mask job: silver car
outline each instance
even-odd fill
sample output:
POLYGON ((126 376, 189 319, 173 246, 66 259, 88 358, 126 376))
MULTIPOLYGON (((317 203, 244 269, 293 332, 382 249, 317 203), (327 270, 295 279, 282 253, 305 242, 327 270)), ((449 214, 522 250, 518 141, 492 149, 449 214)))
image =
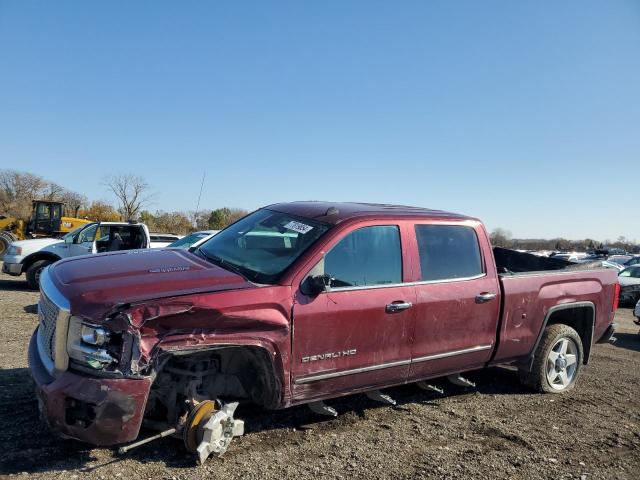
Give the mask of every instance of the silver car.
POLYGON ((192 247, 197 247, 218 233, 221 230, 205 230, 192 233, 166 246, 169 248, 188 249, 192 247))
POLYGON ((633 265, 635 266, 627 267, 618 274, 618 280, 621 288, 620 295, 620 302, 627 304, 634 304, 640 300, 640 265, 633 265))

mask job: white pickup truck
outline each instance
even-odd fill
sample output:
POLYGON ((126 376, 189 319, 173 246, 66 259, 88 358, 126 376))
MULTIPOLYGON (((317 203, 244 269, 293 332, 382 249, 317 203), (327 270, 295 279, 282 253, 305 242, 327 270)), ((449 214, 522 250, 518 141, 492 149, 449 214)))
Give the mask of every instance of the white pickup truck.
POLYGON ((2 272, 10 275, 17 276, 26 273, 27 282, 31 288, 38 289, 40 274, 44 268, 58 260, 74 256, 124 250, 143 249, 153 247, 148 228, 145 224, 128 222, 95 222, 80 227, 68 233, 59 239, 50 238, 32 239, 13 242, 9 247, 3 261, 2 272))

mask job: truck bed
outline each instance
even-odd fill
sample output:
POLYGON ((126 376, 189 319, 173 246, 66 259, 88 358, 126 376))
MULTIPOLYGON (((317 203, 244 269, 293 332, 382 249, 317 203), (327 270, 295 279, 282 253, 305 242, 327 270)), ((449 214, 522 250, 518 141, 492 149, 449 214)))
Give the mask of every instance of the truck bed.
POLYGON ((576 264, 565 260, 546 257, 540 257, 532 254, 520 252, 513 250, 494 246, 493 251, 498 272, 502 274, 540 271, 561 270, 576 264))
POLYGON ((566 269, 555 269, 550 265, 547 271, 542 270, 504 273, 499 275, 502 300, 502 318, 498 328, 497 348, 492 363, 503 363, 526 356, 534 350, 545 324, 545 320, 550 311, 572 305, 584 308, 584 312, 593 324, 593 332, 591 343, 598 341, 614 318, 613 306, 617 276, 616 271, 609 269, 577 270, 566 269))

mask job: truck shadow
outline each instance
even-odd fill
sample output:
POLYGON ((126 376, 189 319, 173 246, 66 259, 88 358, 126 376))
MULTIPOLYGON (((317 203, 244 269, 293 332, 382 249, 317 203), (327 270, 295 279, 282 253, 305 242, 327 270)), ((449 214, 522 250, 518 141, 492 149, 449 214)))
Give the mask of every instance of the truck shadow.
MULTIPOLYGON (((4 279, 0 279, 0 291, 14 291, 37 292, 30 288, 24 278, 20 278, 22 279, 10 280, 4 279)), ((6 279, 7 277, 5 274, 4 276, 6 279)))
MULTIPOLYGON (((0 436, 3 453, 0 460, 0 475, 78 470, 88 475, 107 465, 125 460, 133 460, 141 463, 160 462, 170 467, 190 468, 195 466, 195 458, 185 451, 180 440, 168 438, 145 445, 120 458, 113 448, 107 456, 105 451, 77 441, 61 439, 53 434, 39 418, 38 406, 28 368, 0 370, 0 436)), ((318 434, 327 434, 346 429, 352 429, 375 409, 389 407, 368 399, 365 395, 358 394, 328 401, 339 413, 339 417, 327 419, 311 412, 305 405, 284 410, 268 411, 249 405, 239 407, 236 417, 245 419, 246 435, 240 442, 235 442, 227 454, 249 452, 259 449, 273 449, 275 445, 285 442, 296 443, 305 430, 313 430, 318 434), (274 434, 256 439, 254 434, 275 430, 274 434)), ((441 380, 434 380, 434 384, 444 389, 444 395, 422 391, 412 384, 383 390, 397 401, 394 410, 407 411, 410 404, 431 404, 437 407, 440 401, 449 397, 478 393, 507 395, 529 393, 519 384, 516 372, 505 368, 493 368, 469 373, 467 377, 478 385, 474 388, 462 388, 441 380)), ((156 432, 141 431, 140 439, 156 432)))
MULTIPOLYGON (((312 412, 304 405, 298 406, 283 410, 269 411, 250 405, 241 405, 236 412, 236 417, 241 418, 245 421, 245 437, 240 441, 234 442, 225 456, 262 451, 274 451, 284 442, 295 444, 299 443, 306 430, 313 430, 315 435, 329 435, 342 431, 354 429, 375 410, 379 408, 391 408, 398 415, 410 410, 412 404, 431 405, 438 409, 443 400, 458 396, 473 395, 478 393, 492 395, 514 395, 531 394, 532 392, 521 385, 515 370, 507 367, 496 367, 464 374, 466 378, 476 383, 475 388, 466 388, 453 385, 445 379, 435 379, 429 383, 444 389, 444 394, 426 392, 411 384, 386 389, 382 391, 397 401, 396 406, 391 407, 369 399, 362 393, 330 400, 325 402, 338 411, 338 418, 322 417, 312 412), (275 434, 256 438, 257 434, 270 431, 275 434)), ((142 462, 160 462, 171 468, 187 468, 195 466, 195 457, 186 452, 180 442, 174 439, 164 439, 129 452, 126 457, 142 462)), ((149 431, 141 433, 141 438, 157 433, 149 431)), ((385 423, 382 428, 393 428, 385 423)), ((388 415, 395 415, 392 410, 388 415)))
POLYGON ((629 333, 620 333, 616 332, 615 336, 618 340, 612 345, 615 347, 622 348, 633 351, 640 352, 640 334, 636 333, 635 334, 629 333))
POLYGON ((33 314, 37 314, 38 312, 38 305, 36 304, 31 304, 33 305, 28 305, 23 307, 23 311, 26 313, 33 314))
MULTIPOLYGON (((187 453, 179 440, 169 438, 148 444, 132 451, 123 457, 119 457, 113 448, 106 456, 104 450, 73 440, 63 440, 54 435, 39 418, 38 406, 28 368, 0 370, 0 444, 3 454, 0 461, 0 475, 76 470, 88 474, 107 465, 128 459, 142 463, 159 462, 171 467, 188 468, 196 466, 194 456, 187 453)), ((326 402, 339 412, 339 417, 326 419, 313 413, 304 405, 284 410, 270 411, 248 405, 238 408, 237 417, 246 420, 246 437, 240 442, 235 443, 227 454, 249 452, 256 449, 273 448, 273 444, 285 441, 296 442, 300 431, 313 430, 319 434, 328 434, 336 431, 353 428, 376 408, 389 407, 373 401, 362 395, 353 395, 326 402), (278 431, 274 437, 255 439, 251 435, 267 431, 278 431)), ((409 404, 432 404, 437 407, 442 399, 460 395, 470 395, 476 392, 508 395, 526 393, 525 389, 519 385, 516 373, 504 368, 493 368, 468 374, 468 378, 478 384, 476 388, 462 388, 441 380, 432 382, 444 389, 444 394, 424 392, 412 384, 383 390, 397 401, 397 405, 393 409, 406 412, 409 404)), ((140 439, 156 432, 141 431, 140 439)))
POLYGON ((27 368, 0 369, 0 444, 2 451, 0 458, 0 476, 25 472, 31 473, 82 468, 91 460, 91 447, 72 440, 63 440, 53 435, 39 418, 38 406, 31 378, 27 368))

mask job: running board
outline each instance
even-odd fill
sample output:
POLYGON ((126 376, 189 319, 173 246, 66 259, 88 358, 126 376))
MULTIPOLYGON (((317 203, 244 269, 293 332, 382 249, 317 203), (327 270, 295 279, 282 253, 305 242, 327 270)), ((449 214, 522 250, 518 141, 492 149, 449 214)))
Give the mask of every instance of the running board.
POLYGON ((449 381, 455 385, 463 387, 470 387, 472 388, 476 386, 476 384, 458 374, 453 374, 455 375, 448 375, 447 378, 449 381))
POLYGON ((369 391, 364 394, 371 400, 382 403, 394 406, 396 405, 396 401, 388 395, 381 393, 380 390, 372 390, 374 391, 369 391))
POLYGON ((425 391, 438 393, 443 395, 444 394, 444 390, 443 389, 436 386, 428 383, 424 381, 419 381, 415 383, 419 388, 425 391))
POLYGON ((309 409, 315 413, 320 415, 332 417, 337 417, 338 415, 337 411, 333 408, 327 405, 322 401, 313 402, 308 404, 309 409))

